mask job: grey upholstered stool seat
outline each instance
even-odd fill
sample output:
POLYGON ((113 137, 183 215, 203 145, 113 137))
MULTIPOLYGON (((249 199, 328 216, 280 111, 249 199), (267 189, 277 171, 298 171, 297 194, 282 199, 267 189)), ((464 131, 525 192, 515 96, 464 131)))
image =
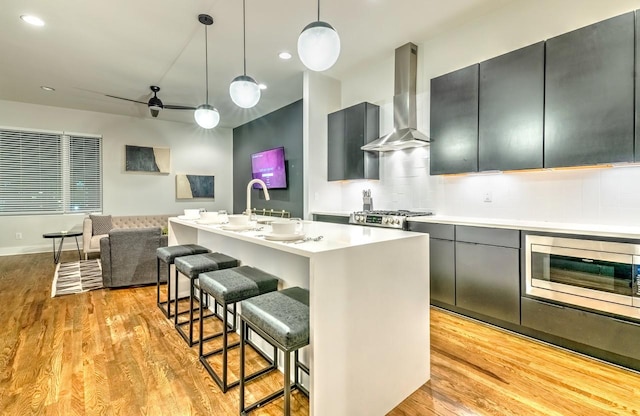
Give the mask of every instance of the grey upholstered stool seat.
MULTIPOLYGON (((233 305, 233 320, 230 330, 227 321, 227 313, 223 314, 223 330, 212 337, 222 336, 222 348, 207 353, 203 352, 204 337, 203 322, 203 313, 202 302, 200 309, 200 320, 199 359, 207 371, 224 392, 239 384, 239 380, 228 384, 228 349, 238 347, 239 343, 228 345, 228 332, 235 332, 236 326, 236 303, 249 298, 277 290, 278 278, 257 268, 246 266, 203 273, 199 276, 198 283, 200 298, 205 294, 212 296, 216 302, 221 304, 225 313, 229 305, 233 305), (217 374, 207 360, 206 358, 222 353, 222 377, 217 374)), ((270 366, 255 373, 246 378, 251 379, 275 368, 274 361, 263 355, 265 359, 269 362, 270 366)), ((274 357, 277 352, 274 346, 274 357)), ((257 347, 256 351, 261 352, 257 347)))
POLYGON ((242 301, 240 314, 241 324, 240 381, 240 409, 241 415, 247 415, 250 411, 284 395, 284 416, 290 416, 290 399, 291 389, 298 389, 308 396, 308 392, 299 381, 299 369, 309 374, 309 369, 298 360, 298 350, 309 344, 310 327, 309 322, 309 291, 298 287, 293 287, 277 292, 273 292, 258 296, 242 301), (244 375, 245 371, 245 332, 247 328, 253 330, 271 344, 276 346, 284 352, 284 388, 272 394, 249 406, 245 406, 244 391, 246 379, 244 375), (295 351, 294 366, 295 375, 293 386, 290 380, 290 353, 295 351))
POLYGON ((194 285, 194 280, 198 279, 200 273, 239 266, 239 260, 221 253, 216 252, 214 253, 208 253, 184 256, 175 259, 176 276, 175 283, 175 292, 178 293, 178 271, 190 279, 189 290, 189 320, 182 322, 178 322, 179 311, 176 303, 176 312, 174 315, 174 321, 175 327, 178 332, 188 344, 190 346, 194 346, 198 341, 193 340, 193 324, 194 320, 193 313, 194 285), (187 335, 182 328, 185 324, 189 326, 189 332, 187 335))
POLYGON ((170 289, 171 285, 171 274, 170 265, 174 263, 175 259, 182 256, 206 253, 211 251, 209 249, 195 244, 189 244, 185 245, 179 245, 156 248, 157 264, 157 305, 168 319, 174 316, 171 313, 171 303, 173 302, 177 303, 180 299, 171 299, 171 293, 170 289), (166 301, 161 301, 160 296, 160 288, 161 284, 160 277, 160 261, 161 261, 167 264, 167 294, 166 301))

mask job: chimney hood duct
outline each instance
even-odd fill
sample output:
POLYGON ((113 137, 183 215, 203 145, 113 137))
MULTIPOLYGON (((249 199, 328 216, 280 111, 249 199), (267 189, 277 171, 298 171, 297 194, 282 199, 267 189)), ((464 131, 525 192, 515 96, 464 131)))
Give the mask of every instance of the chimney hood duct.
POLYGON ((389 134, 379 138, 361 147, 362 150, 375 152, 392 151, 429 145, 429 137, 417 130, 416 91, 417 65, 417 46, 412 43, 408 43, 395 50, 395 79, 394 102, 394 130, 389 134))

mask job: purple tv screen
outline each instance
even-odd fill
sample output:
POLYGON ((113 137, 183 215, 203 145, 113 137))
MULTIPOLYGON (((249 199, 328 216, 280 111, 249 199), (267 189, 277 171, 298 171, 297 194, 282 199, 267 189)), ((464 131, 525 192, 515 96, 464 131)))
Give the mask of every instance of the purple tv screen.
MULTIPOLYGON (((252 174, 252 179, 260 179, 264 181, 268 189, 282 189, 287 188, 285 165, 285 156, 284 147, 279 147, 252 154, 251 156, 252 174)), ((259 184, 254 184, 253 188, 260 188, 259 184)))

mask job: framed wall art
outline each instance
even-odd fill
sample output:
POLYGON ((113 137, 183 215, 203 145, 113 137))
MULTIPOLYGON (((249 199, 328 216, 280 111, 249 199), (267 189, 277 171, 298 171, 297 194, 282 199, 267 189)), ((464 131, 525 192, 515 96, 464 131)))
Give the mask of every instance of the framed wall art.
POLYGON ((142 172, 168 174, 170 171, 170 148, 164 148, 146 147, 130 145, 125 145, 125 172, 142 172))
POLYGON ((176 174, 176 199, 188 199, 203 198, 214 199, 214 176, 207 175, 176 174))

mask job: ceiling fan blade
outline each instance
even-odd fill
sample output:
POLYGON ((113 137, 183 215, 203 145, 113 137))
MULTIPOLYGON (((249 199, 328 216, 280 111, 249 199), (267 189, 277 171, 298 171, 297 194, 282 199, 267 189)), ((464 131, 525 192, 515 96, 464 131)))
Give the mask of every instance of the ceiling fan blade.
POLYGON ((128 101, 141 104, 147 105, 147 102, 143 102, 131 99, 120 97, 109 95, 105 94, 105 96, 112 98, 128 101))
POLYGON ((197 108, 195 107, 190 106, 174 105, 169 105, 165 104, 164 107, 165 109, 180 110, 194 110, 197 108))

